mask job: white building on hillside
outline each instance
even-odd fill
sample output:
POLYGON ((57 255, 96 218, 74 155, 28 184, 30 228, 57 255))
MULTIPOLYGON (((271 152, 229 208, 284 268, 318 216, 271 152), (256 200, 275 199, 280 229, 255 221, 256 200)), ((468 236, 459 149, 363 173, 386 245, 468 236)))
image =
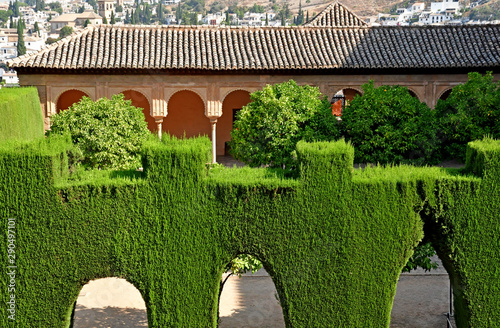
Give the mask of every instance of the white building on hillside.
POLYGON ((421 2, 416 2, 418 3, 414 3, 411 7, 411 11, 415 13, 417 12, 421 12, 425 10, 425 3, 421 2))
POLYGON ((430 12, 435 13, 443 12, 449 9, 454 9, 455 13, 459 11, 460 7, 459 0, 443 0, 443 2, 432 2, 430 12))

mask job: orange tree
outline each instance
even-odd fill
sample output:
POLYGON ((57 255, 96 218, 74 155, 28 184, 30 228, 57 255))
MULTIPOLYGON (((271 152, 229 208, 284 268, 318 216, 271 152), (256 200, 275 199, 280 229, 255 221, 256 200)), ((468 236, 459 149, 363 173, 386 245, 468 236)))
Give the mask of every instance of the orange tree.
POLYGON ((327 99, 321 93, 317 87, 306 86, 299 86, 295 81, 291 80, 280 84, 269 85, 251 95, 251 102, 239 111, 231 133, 231 154, 237 159, 241 160, 252 167, 267 165, 271 167, 283 168, 289 171, 294 169, 296 161, 295 150, 297 142, 301 140, 310 141, 323 141, 336 139, 339 135, 337 119, 331 113, 331 106, 327 99))
POLYGON ((439 124, 439 131, 443 141, 443 145, 442 149, 444 157, 465 160, 465 152, 467 143, 471 141, 482 139, 485 135, 489 135, 495 138, 500 138, 500 82, 495 83, 491 72, 486 73, 483 77, 479 72, 469 73, 468 80, 465 84, 455 86, 447 100, 439 100, 436 107, 436 112, 439 124))

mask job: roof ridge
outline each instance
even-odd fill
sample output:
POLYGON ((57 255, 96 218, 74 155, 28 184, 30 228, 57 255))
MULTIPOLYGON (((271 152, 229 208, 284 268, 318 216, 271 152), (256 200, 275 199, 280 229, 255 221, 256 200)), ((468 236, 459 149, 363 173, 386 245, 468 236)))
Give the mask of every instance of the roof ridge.
POLYGON ((346 6, 337 0, 331 3, 322 11, 310 20, 303 25, 306 26, 329 26, 333 27, 354 26, 367 26, 367 23, 363 19, 353 12, 346 6), (343 24, 338 26, 337 23, 343 24), (339 11, 339 7, 341 10, 339 11))

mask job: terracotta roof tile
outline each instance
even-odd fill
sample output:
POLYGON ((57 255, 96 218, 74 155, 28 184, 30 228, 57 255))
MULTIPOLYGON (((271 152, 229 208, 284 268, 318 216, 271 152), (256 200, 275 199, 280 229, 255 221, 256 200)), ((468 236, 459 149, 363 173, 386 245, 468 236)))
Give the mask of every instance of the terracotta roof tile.
POLYGON ((184 27, 128 26, 115 27, 107 25, 88 27, 81 32, 59 41, 37 52, 19 57, 8 63, 13 68, 75 69, 151 69, 258 70, 317 69, 333 68, 350 69, 425 68, 500 67, 500 25, 448 27, 444 26, 410 27, 315 27, 311 26, 289 27, 259 27, 255 28, 194 26, 184 27))
POLYGON ((304 25, 309 26, 318 26, 341 27, 352 27, 367 26, 366 22, 348 9, 348 8, 338 2, 334 2, 329 5, 321 12, 311 20, 304 25))

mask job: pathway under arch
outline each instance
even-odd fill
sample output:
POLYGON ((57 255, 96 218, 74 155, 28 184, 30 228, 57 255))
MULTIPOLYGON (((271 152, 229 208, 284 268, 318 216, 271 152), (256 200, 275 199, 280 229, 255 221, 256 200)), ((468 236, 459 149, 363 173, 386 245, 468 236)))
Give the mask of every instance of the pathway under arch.
POLYGON ((157 131, 157 128, 154 117, 151 116, 150 111, 150 104, 148 100, 141 92, 133 90, 126 90, 122 92, 126 100, 131 100, 133 106, 142 108, 144 113, 145 119, 148 125, 148 129, 152 132, 157 131))
POLYGON ((225 155, 229 149, 225 146, 227 142, 231 140, 230 132, 233 127, 233 123, 236 117, 236 112, 246 105, 250 102, 250 92, 243 90, 237 90, 228 94, 225 98, 222 105, 222 116, 218 119, 217 124, 217 135, 216 139, 217 147, 217 155, 225 155))
POLYGON ((163 119, 162 130, 163 131, 175 137, 181 138, 185 135, 187 137, 191 137, 201 135, 205 135, 211 138, 211 128, 210 121, 205 115, 205 108, 203 100, 195 92, 187 90, 181 90, 172 95, 168 102, 168 115, 163 119))
POLYGON ((112 277, 110 278, 104 278, 91 281, 83 287, 78 297, 75 307, 73 319, 73 328, 128 327, 148 327, 146 307, 145 303, 139 291, 130 283, 124 279, 112 277))
POLYGON ((59 96, 56 105, 56 112, 59 113, 62 111, 67 109, 74 104, 80 101, 84 96, 89 97, 89 95, 82 91, 74 89, 72 89, 64 92, 59 96))
MULTIPOLYGON (((244 274, 239 277, 235 275, 230 276, 224 285, 219 301, 219 328, 230 328, 235 327, 258 328, 266 327, 279 328, 285 328, 285 323, 283 313, 277 294, 276 288, 271 277, 264 268, 263 268, 254 273, 249 272, 244 274)), ((223 280, 227 277, 227 273, 223 273, 223 280)))

